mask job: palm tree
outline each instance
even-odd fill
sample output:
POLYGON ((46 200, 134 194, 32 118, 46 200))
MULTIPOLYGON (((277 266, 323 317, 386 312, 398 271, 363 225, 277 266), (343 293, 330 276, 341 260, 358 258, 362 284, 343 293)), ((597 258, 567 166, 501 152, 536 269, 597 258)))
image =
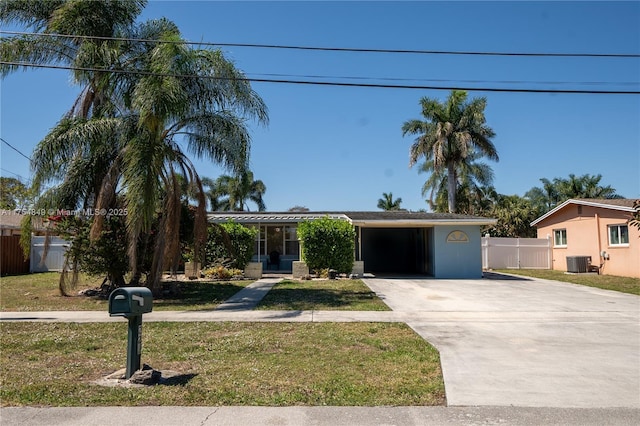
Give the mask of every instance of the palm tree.
MULTIPOLYGON (((108 117, 113 106, 109 98, 113 76, 109 73, 80 70, 98 68, 110 69, 121 43, 113 40, 85 38, 90 37, 114 37, 127 35, 146 4, 146 0, 110 0, 98 2, 68 1, 10 0, 4 1, 0 13, 0 22, 21 24, 37 33, 36 35, 18 35, 1 38, 0 43, 0 55, 6 62, 70 66, 77 69, 73 74, 73 80, 81 89, 76 101, 54 131, 48 136, 55 136, 55 133, 77 131, 79 137, 101 138, 90 125, 81 126, 88 117, 108 117), (56 37, 57 34, 82 36, 78 37, 56 37)), ((36 160, 34 187, 37 191, 50 176, 56 176, 60 182, 56 187, 46 192, 39 202, 40 206, 58 208, 93 207, 100 191, 108 167, 100 167, 113 161, 116 151, 109 137, 100 144, 92 143, 92 149, 75 152, 77 146, 69 147, 48 145, 36 160), (61 162, 49 162, 45 165, 38 160, 51 154, 52 150, 65 152, 58 156, 61 162), (70 171, 65 176, 63 169, 70 171)), ((19 65, 1 64, 0 71, 2 76, 28 67, 19 65)))
MULTIPOLYGON (((56 185, 39 195, 36 207, 69 209, 94 207, 103 188, 103 183, 116 157, 117 149, 108 131, 98 129, 86 122, 91 118, 102 118, 112 116, 113 105, 110 99, 112 77, 110 73, 81 70, 96 68, 109 69, 120 43, 114 40, 85 38, 94 36, 110 38, 128 34, 145 5, 147 0, 109 0, 98 2, 68 1, 9 0, 3 2, 0 12, 0 22, 7 23, 13 22, 32 29, 37 34, 3 37, 0 41, 0 57, 10 63, 32 63, 40 65, 60 65, 74 67, 73 80, 81 89, 76 101, 62 120, 38 147, 32 157, 35 175, 32 187, 34 193, 39 193, 46 182, 56 181, 56 185), (84 143, 66 145, 64 139, 57 137, 65 133, 77 140, 85 139, 84 143), (55 37, 56 34, 83 36, 81 37, 55 37)), ((0 65, 0 75, 5 76, 10 73, 28 66, 5 64, 0 65)), ((61 274, 60 290, 65 294, 66 274, 61 274)), ((116 199, 114 189, 110 195, 111 201, 116 199)), ((73 282, 77 273, 74 269, 73 282)))
MULTIPOLYGON (((489 200, 483 200, 487 191, 487 196, 491 196, 490 186, 493 181, 493 172, 490 166, 477 160, 481 157, 475 150, 456 165, 456 195, 457 211, 468 214, 479 214, 487 209, 483 206, 489 200)), ((435 169, 433 160, 427 160, 420 165, 419 173, 429 173, 429 177, 422 188, 422 195, 426 198, 431 210, 438 212, 448 212, 448 176, 444 169, 435 169)))
POLYGON ((614 198, 623 198, 616 194, 616 190, 610 186, 600 186, 602 175, 592 175, 586 174, 578 177, 570 173, 568 179, 553 179, 558 192, 564 200, 574 198, 603 198, 607 199, 614 198))
POLYGON ((477 98, 467 102, 467 93, 463 91, 453 90, 445 103, 425 97, 420 100, 424 121, 416 119, 406 121, 402 127, 403 137, 408 134, 418 135, 410 149, 410 166, 414 165, 419 159, 424 157, 426 161, 433 161, 433 171, 440 172, 446 170, 447 176, 448 210, 452 213, 456 213, 457 165, 462 162, 473 152, 493 160, 498 160, 498 154, 491 140, 495 135, 492 129, 485 124, 484 110, 486 106, 486 98, 477 98))
POLYGON ((542 188, 538 187, 535 187, 526 192, 524 197, 529 199, 540 215, 542 215, 550 210, 560 202, 561 197, 555 184, 556 179, 552 182, 545 178, 540 179, 543 185, 542 188))
MULTIPOLYGON (((251 88, 243 74, 217 50, 195 49, 184 43, 176 26, 168 20, 147 21, 135 28, 131 27, 127 38, 153 40, 158 42, 120 41, 107 55, 99 56, 92 68, 125 70, 125 73, 96 72, 96 87, 101 90, 84 89, 79 101, 72 110, 77 112, 64 118, 38 146, 33 156, 35 179, 39 184, 54 183, 57 190, 50 200, 64 196, 68 203, 79 202, 106 209, 115 205, 117 190, 121 194, 122 206, 127 212, 126 221, 129 240, 129 257, 134 277, 138 277, 139 236, 150 231, 159 213, 152 266, 147 282, 154 291, 158 291, 160 271, 167 265, 177 263, 182 186, 179 176, 183 176, 194 189, 199 204, 196 215, 197 242, 203 243, 206 236, 205 198, 199 177, 186 153, 207 158, 234 171, 244 170, 248 162, 250 139, 245 123, 248 117, 265 124, 268 120, 266 107, 261 99, 251 88), (94 191, 88 192, 79 170, 92 172, 94 191)), ((104 218, 96 215, 92 229, 92 238, 100 234, 104 218)), ((71 3, 98 4, 102 2, 51 2, 59 7, 53 11, 54 16, 71 3)), ((81 57, 85 67, 91 63, 84 50, 78 49, 77 56, 81 57)), ((39 52, 49 61, 52 55, 34 45, 30 51, 39 52)), ((68 29, 70 34, 85 34, 80 30, 68 29)), ((122 4, 140 5, 145 3, 130 1, 122 4)))
POLYGON ((394 211, 401 210, 400 204, 401 206, 402 199, 400 198, 393 199, 393 195, 390 191, 390 193, 383 193, 383 198, 379 199, 377 205, 378 208, 387 211, 394 211))
POLYGON ((260 180, 254 180, 254 176, 251 171, 245 170, 233 176, 225 175, 220 176, 214 181, 210 179, 203 179, 203 184, 211 189, 206 193, 210 201, 210 206, 213 211, 240 211, 249 210, 248 206, 245 202, 252 201, 257 205, 259 211, 265 211, 266 207, 262 197, 266 191, 266 185, 260 180))
POLYGON ((623 197, 617 194, 615 189, 608 185, 606 186, 599 185, 603 175, 591 175, 587 174, 580 176, 570 174, 568 178, 555 178, 551 181, 545 178, 539 179, 543 184, 542 188, 538 187, 534 187, 525 193, 525 197, 529 199, 538 210, 541 215, 549 211, 559 204, 569 199, 578 198, 613 199, 623 197))

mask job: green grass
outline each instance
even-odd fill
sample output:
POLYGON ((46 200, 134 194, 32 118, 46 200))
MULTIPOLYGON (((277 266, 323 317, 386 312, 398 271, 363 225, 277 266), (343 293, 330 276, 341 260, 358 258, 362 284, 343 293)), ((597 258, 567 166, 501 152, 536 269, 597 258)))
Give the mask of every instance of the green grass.
MULTIPOLYGON (((72 310, 102 310, 107 311, 107 300, 94 297, 80 296, 65 297, 60 295, 58 288, 59 272, 45 273, 0 277, 0 311, 49 311, 72 310)), ((253 281, 187 281, 178 283, 179 296, 167 296, 154 300, 153 310, 205 310, 214 308, 253 281)), ((103 280, 82 276, 77 291, 88 288, 97 288, 103 280)))
POLYGON ((140 388, 102 387, 93 382, 125 366, 127 330, 125 323, 76 324, 72 323, 1 323, 2 349, 0 356, 0 401, 3 406, 121 406, 166 405, 198 406, 243 405, 278 406, 301 405, 371 406, 384 405, 442 405, 446 402, 438 352, 404 324, 368 323, 197 323, 144 323, 142 361, 160 371, 173 370, 183 374, 175 384, 140 388))
POLYGON ((319 280, 303 281, 285 280, 275 285, 260 303, 256 309, 269 310, 346 310, 369 311, 380 311, 389 310, 388 306, 383 302, 360 280, 352 280, 341 279, 337 280, 319 280))
POLYGON ((562 271, 546 270, 509 269, 507 270, 496 270, 496 272, 501 272, 505 273, 566 282, 593 287, 638 295, 640 295, 640 279, 636 278, 606 275, 588 274, 568 274, 562 271))

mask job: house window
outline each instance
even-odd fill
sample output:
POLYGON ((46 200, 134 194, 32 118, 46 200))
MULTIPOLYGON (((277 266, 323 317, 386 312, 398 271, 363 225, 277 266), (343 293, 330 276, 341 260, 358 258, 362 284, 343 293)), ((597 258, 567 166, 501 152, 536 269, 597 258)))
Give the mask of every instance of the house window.
POLYGON ((557 229, 559 230, 554 230, 554 246, 557 247, 566 247, 567 245, 567 238, 566 229, 557 229))
POLYGON ((609 246, 624 245, 629 245, 628 225, 611 225, 608 227, 609 231, 609 246))
MULTIPOLYGON (((261 226, 258 233, 256 235, 256 239, 254 249, 254 255, 266 255, 266 227, 261 226)), ((253 225, 254 229, 259 228, 253 225)))
POLYGON ((290 255, 299 255, 299 244, 297 236, 297 228, 294 226, 286 226, 284 235, 285 239, 285 254, 290 255))

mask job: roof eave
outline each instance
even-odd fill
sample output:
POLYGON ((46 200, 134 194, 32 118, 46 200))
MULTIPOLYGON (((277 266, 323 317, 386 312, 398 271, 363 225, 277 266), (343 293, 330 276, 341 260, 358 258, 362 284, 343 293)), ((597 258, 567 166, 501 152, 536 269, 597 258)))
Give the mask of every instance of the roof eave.
POLYGON ((369 227, 420 227, 440 225, 444 226, 448 225, 453 226, 471 226, 475 225, 479 226, 488 225, 494 225, 497 223, 497 219, 490 219, 483 218, 479 219, 439 219, 395 220, 353 220, 352 222, 354 226, 369 227))
POLYGON ((537 219, 530 223, 530 226, 535 226, 541 222, 566 206, 570 204, 582 205, 594 207, 604 208, 614 210, 629 212, 635 212, 635 209, 631 207, 613 205, 587 201, 585 200, 569 199, 564 202, 537 219))

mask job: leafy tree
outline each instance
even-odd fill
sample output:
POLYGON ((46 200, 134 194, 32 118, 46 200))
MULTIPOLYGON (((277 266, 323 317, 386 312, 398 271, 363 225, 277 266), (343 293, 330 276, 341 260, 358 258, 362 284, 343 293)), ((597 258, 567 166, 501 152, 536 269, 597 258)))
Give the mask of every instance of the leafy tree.
POLYGON ((400 204, 401 206, 402 199, 400 198, 393 199, 393 195, 390 191, 390 193, 383 193, 383 197, 378 200, 377 208, 387 211, 401 210, 400 204))
POLYGON ((108 290, 121 286, 125 284, 124 274, 128 271, 127 245, 125 221, 123 216, 110 216, 105 219, 103 228, 99 237, 92 240, 89 237, 90 230, 93 217, 69 216, 56 216, 49 219, 55 223, 55 230, 63 238, 72 242, 66 254, 66 261, 73 265, 71 269, 76 272, 71 277, 61 276, 60 283, 60 290, 63 295, 69 295, 69 291, 74 288, 77 281, 77 272, 80 271, 97 276, 101 275, 106 276, 105 283, 109 282, 108 290))
POLYGON ((289 212, 309 212, 309 208, 308 208, 304 206, 299 206, 297 205, 292 207, 287 210, 289 212))
POLYGON ((537 234, 536 229, 530 226, 530 223, 538 217, 537 211, 528 199, 516 195, 500 195, 496 204, 491 211, 490 215, 498 220, 496 225, 487 229, 486 232, 495 237, 506 237, 535 238, 537 234))
POLYGON ((350 273, 353 267, 355 244, 355 231, 353 225, 345 221, 326 217, 321 219, 300 222, 297 229, 297 234, 302 246, 302 258, 311 270, 334 269, 341 273, 350 273))
POLYGON ((637 227, 639 230, 640 228, 640 199, 636 199, 634 203, 633 207, 635 211, 632 213, 631 218, 629 221, 629 225, 637 227))
POLYGON ((206 267, 216 266, 223 260, 230 259, 229 267, 240 269, 244 269, 247 263, 251 261, 255 244, 257 229, 246 227, 232 221, 223 224, 210 226, 205 251, 205 263, 206 267))
POLYGON ((266 185, 260 180, 255 180, 252 171, 244 170, 234 176, 224 175, 218 177, 215 181, 205 178, 202 183, 210 188, 207 192, 212 211, 240 211, 249 210, 246 204, 247 200, 254 202, 257 206, 259 211, 265 211, 266 207, 263 200, 263 196, 266 191, 266 185))
MULTIPOLYGON (((58 208, 94 207, 101 210, 113 207, 119 192, 128 212, 126 219, 129 259, 135 283, 139 279, 138 262, 140 236, 148 233, 160 214, 153 251, 153 264, 147 283, 156 293, 159 289, 160 273, 165 267, 178 261, 182 185, 179 176, 183 176, 194 190, 198 203, 195 222, 197 247, 204 243, 206 230, 205 200, 200 178, 186 154, 207 158, 236 172, 246 170, 250 143, 245 119, 256 119, 263 124, 267 122, 266 106, 240 71, 218 50, 192 48, 184 42, 177 27, 167 19, 153 20, 134 26, 133 22, 146 2, 138 1, 80 2, 71 0, 52 2, 11 2, 0 16, 3 21, 16 20, 48 33, 96 36, 125 36, 133 41, 43 37, 2 39, 2 58, 30 60, 40 63, 70 63, 73 67, 95 69, 123 69, 133 72, 74 71, 74 78, 83 89, 74 107, 38 145, 33 155, 36 189, 48 184, 54 185, 39 200, 42 206, 58 208), (157 40, 157 42, 140 42, 134 39, 157 40)), ((95 216, 90 235, 91 239, 97 239, 104 225, 103 216, 95 216)), ((18 67, 4 66, 3 75, 18 67)))
POLYGON ((467 95, 465 91, 454 90, 443 104, 437 100, 425 97, 420 100, 424 120, 413 119, 405 122, 402 127, 403 136, 409 135, 418 135, 410 149, 410 166, 414 165, 420 158, 424 158, 427 162, 432 161, 432 169, 437 173, 446 171, 447 177, 448 211, 454 214, 457 210, 456 198, 458 182, 458 173, 459 165, 464 162, 469 155, 484 156, 497 161, 498 154, 491 140, 495 135, 494 131, 486 125, 484 111, 486 104, 486 98, 475 98, 467 103, 467 95))
POLYGON ((27 207, 31 204, 32 197, 32 193, 19 179, 8 177, 0 177, 0 208, 9 210, 18 209, 23 209, 27 207))

